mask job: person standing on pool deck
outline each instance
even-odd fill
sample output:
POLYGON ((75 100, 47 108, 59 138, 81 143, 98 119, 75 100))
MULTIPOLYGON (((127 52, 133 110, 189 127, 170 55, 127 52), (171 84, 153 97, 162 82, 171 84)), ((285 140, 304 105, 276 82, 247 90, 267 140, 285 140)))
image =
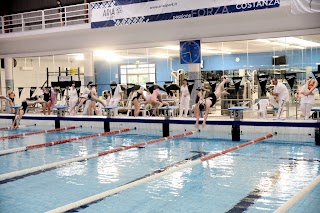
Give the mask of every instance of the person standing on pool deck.
POLYGON ((71 86, 68 91, 69 99, 69 106, 70 108, 69 113, 70 115, 74 115, 76 113, 75 109, 76 105, 78 102, 79 101, 78 94, 77 90, 75 86, 75 82, 73 81, 71 86))
POLYGON ((184 117, 187 117, 189 109, 190 95, 188 87, 188 84, 187 79, 185 79, 183 80, 183 84, 180 88, 180 100, 179 113, 179 117, 182 117, 184 111, 184 117))
MULTIPOLYGON (((15 94, 13 90, 12 91, 11 86, 8 86, 7 94, 7 98, 11 99, 10 100, 9 102, 10 106, 11 107, 15 106, 14 105, 14 102, 15 94)), ((11 113, 13 113, 16 111, 12 108, 11 109, 11 113)))
POLYGON ((305 120, 308 120, 310 116, 310 113, 315 101, 314 93, 316 88, 318 87, 318 83, 316 79, 313 79, 311 76, 306 79, 306 84, 302 86, 301 94, 302 96, 300 101, 302 114, 303 115, 305 120))
POLYGON ((196 101, 196 105, 194 109, 194 112, 196 117, 196 121, 195 126, 198 130, 199 126, 200 111, 204 109, 205 109, 205 113, 202 125, 202 129, 203 128, 206 126, 206 122, 208 115, 210 107, 211 107, 216 104, 218 98, 220 98, 222 94, 228 94, 224 89, 224 84, 228 82, 229 82, 229 80, 225 78, 217 87, 215 91, 214 92, 209 94, 207 98, 204 99, 202 96, 201 90, 199 87, 198 89, 196 101))
POLYGON ((44 103, 43 101, 42 106, 43 114, 46 115, 46 110, 48 110, 48 115, 50 115, 51 111, 51 90, 50 90, 47 88, 42 88, 43 92, 43 97, 44 103))
POLYGON ((274 85, 274 89, 272 93, 270 94, 273 95, 269 97, 270 104, 274 106, 276 108, 278 108, 278 111, 276 119, 280 119, 285 105, 289 96, 289 92, 287 88, 283 83, 279 83, 277 78, 272 78, 272 84, 274 85))
POLYGON ((37 104, 38 103, 43 103, 46 101, 42 100, 30 101, 24 100, 23 102, 22 100, 21 106, 17 111, 15 117, 15 118, 12 124, 12 128, 18 128, 23 115, 25 114, 28 106, 37 104))

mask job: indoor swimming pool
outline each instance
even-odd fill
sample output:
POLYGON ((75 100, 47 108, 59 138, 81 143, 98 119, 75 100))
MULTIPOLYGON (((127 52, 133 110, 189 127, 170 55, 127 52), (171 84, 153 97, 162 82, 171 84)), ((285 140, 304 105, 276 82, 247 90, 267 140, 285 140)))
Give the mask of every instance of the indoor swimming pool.
MULTIPOLYGON (((242 147, 238 145, 263 136, 266 134, 244 134, 240 142, 231 141, 230 134, 224 133, 192 132, 170 132, 173 137, 163 138, 160 131, 133 129, 106 135, 98 135, 104 130, 100 128, 82 128, 78 127, 73 129, 32 135, 10 139, 5 138, 0 140, 0 151, 7 150, 14 150, 20 147, 33 146, 33 149, 0 155, 0 212, 47 212, 110 190, 110 196, 90 202, 86 204, 69 209, 69 212, 101 212, 116 213, 133 212, 146 213, 163 212, 167 213, 174 212, 273 212, 313 180, 320 175, 320 147, 315 145, 312 138, 306 139, 301 137, 301 142, 273 134, 273 137, 242 147), (11 177, 5 175, 59 162, 71 159, 79 159, 83 158, 67 164, 45 169, 35 170, 11 177), (207 155, 223 151, 236 146, 240 149, 222 154, 212 159, 188 166, 207 155), (70 138, 79 138, 70 142, 51 146, 37 147, 32 145, 66 140, 70 138), (85 157, 111 149, 118 151, 99 156, 87 158, 85 157), (130 145, 149 141, 153 142, 125 150, 130 145), (158 176, 148 181, 149 177, 158 176), (162 176, 167 171, 172 171, 162 176)), ((0 138, 11 135, 50 129, 50 127, 26 126, 15 130, 1 130, 0 138)), ((288 211, 298 213, 299 202, 288 211)))

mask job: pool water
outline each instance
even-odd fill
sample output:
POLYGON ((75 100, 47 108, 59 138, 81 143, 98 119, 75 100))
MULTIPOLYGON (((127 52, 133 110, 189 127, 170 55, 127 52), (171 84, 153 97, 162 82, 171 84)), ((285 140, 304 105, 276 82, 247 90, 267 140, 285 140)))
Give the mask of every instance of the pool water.
MULTIPOLYGON (((230 212, 272 212, 278 208, 285 202, 320 174, 319 167, 320 147, 315 146, 312 141, 300 143, 280 140, 275 135, 273 138, 245 147, 191 167, 186 168, 141 184, 75 210, 81 212, 109 212, 113 213, 130 212, 230 212)), ((160 171, 192 157, 196 159, 205 154, 223 150, 247 141, 232 142, 229 134, 196 133, 192 135, 148 145, 144 148, 127 150, 91 159, 86 161, 76 162, 51 170, 42 172, 12 181, 0 183, 0 212, 45 212, 59 207, 120 186, 160 171)), ((3 156, 0 156, 0 174, 11 172, 98 152, 122 146, 163 137, 160 132, 134 130, 128 132, 83 140, 55 146, 36 149, 3 156)), ((0 148, 5 149, 84 135, 88 135, 102 131, 90 129, 76 129, 55 133, 51 133, 1 141, 0 148)), ((262 136, 257 134, 242 137, 252 139, 262 136)), ((38 131, 39 127, 32 127, 31 131, 38 131)), ((27 130, 21 129, 14 133, 27 130)))

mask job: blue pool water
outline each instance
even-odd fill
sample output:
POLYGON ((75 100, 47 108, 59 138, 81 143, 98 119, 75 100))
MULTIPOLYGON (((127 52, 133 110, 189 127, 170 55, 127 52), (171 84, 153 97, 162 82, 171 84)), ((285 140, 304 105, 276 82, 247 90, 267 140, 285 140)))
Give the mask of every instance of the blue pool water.
MULTIPOLYGON (((185 169, 174 172, 170 174, 139 185, 97 202, 76 210, 82 212, 109 212, 113 213, 130 212, 232 212, 272 212, 320 174, 319 165, 320 147, 316 147, 312 141, 301 143, 286 141, 279 142, 277 135, 271 139, 249 146, 185 169)), ((32 175, 13 181, 0 184, 0 212, 44 212, 120 186, 191 157, 198 157, 199 153, 220 151, 247 141, 231 142, 229 134, 197 133, 193 135, 152 144, 140 149, 133 149, 95 158, 85 161, 72 163, 62 167, 32 175)), ((124 133, 88 139, 56 146, 37 149, 8 155, 0 156, 0 174, 11 172, 98 152, 109 149, 162 137, 161 132, 135 130, 124 133)), ((102 131, 90 129, 77 129, 62 132, 36 135, 16 139, 0 141, 0 150, 84 135, 88 135, 102 131)), ((262 136, 257 134, 242 136, 252 139, 262 136)), ((32 127, 32 131, 38 131, 39 127, 32 127)))

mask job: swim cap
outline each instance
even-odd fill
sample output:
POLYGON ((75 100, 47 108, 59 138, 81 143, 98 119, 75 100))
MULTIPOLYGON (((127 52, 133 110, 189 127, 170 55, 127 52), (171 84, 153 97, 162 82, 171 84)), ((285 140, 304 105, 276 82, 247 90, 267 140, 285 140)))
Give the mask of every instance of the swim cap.
POLYGON ((147 104, 145 108, 147 109, 145 110, 149 110, 152 109, 152 105, 151 104, 147 104))

